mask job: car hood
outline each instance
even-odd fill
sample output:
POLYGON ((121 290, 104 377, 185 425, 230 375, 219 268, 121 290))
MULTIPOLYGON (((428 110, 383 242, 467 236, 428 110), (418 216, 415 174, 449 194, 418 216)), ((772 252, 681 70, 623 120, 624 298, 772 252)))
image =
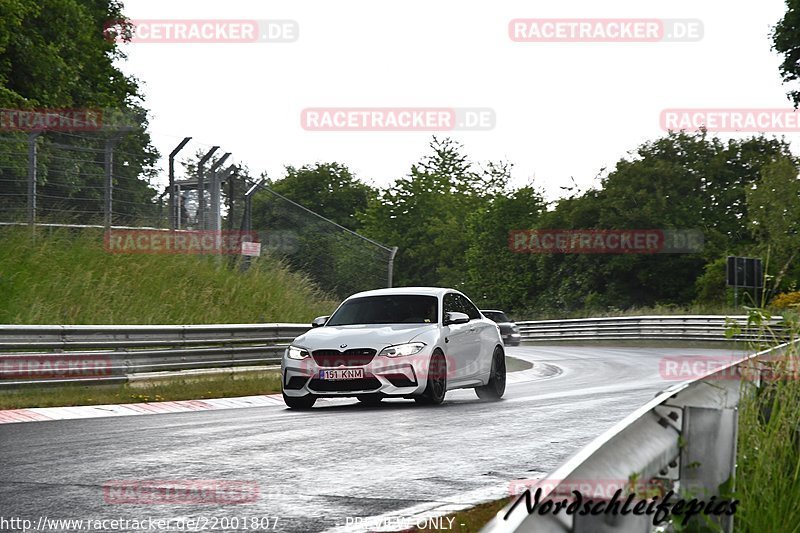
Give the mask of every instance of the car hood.
POLYGON ((315 328, 296 338, 292 343, 298 346, 312 351, 319 349, 341 349, 341 344, 347 344, 346 349, 357 348, 374 348, 379 350, 387 346, 410 342, 420 335, 436 329, 437 324, 394 324, 392 325, 364 325, 330 326, 315 328))

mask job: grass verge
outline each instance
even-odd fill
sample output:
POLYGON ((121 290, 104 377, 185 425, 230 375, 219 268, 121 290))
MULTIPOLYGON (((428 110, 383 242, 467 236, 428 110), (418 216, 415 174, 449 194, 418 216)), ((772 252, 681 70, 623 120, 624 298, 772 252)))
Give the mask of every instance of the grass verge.
POLYGON ((796 344, 772 369, 774 378, 763 382, 760 388, 747 387, 739 406, 739 426, 737 448, 737 467, 735 497, 741 501, 734 519, 735 530, 748 533, 775 532, 800 533, 800 426, 800 354, 796 344))
POLYGON ((144 384, 140 383, 116 385, 76 385, 28 388, 0 392, 0 409, 11 409, 37 407, 46 407, 135 403, 181 400, 191 400, 271 394, 280 392, 280 373, 275 371, 228 375, 187 379, 183 378, 166 380, 144 384))
POLYGON ((0 228, 0 324, 199 324, 222 323, 309 322, 316 316, 330 313, 336 304, 303 275, 290 271, 282 262, 268 256, 256 258, 246 272, 240 271, 238 263, 229 263, 230 257, 172 254, 156 255, 107 253, 103 246, 103 232, 99 230, 41 229, 33 241, 28 228, 0 228))

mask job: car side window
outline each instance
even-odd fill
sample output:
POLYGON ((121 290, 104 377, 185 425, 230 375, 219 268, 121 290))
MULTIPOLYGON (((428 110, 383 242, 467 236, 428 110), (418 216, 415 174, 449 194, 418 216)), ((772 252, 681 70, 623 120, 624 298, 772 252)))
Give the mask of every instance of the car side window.
POLYGON ((477 319, 481 317, 479 310, 465 297, 461 295, 457 295, 461 305, 462 311, 470 317, 470 320, 477 319))
POLYGON ((443 313, 454 312, 462 312, 458 304, 457 295, 454 293, 448 293, 444 295, 443 304, 443 313))

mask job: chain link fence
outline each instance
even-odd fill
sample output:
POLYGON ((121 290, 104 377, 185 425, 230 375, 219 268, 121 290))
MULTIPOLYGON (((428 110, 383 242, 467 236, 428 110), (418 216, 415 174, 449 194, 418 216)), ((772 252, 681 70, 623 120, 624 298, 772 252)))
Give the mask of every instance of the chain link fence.
POLYGON ((155 175, 141 155, 125 151, 124 134, 103 132, 75 133, 46 131, 36 133, 18 132, 0 134, 0 224, 84 225, 111 228, 158 228, 178 230, 253 231, 259 235, 262 253, 282 259, 291 269, 302 271, 323 290, 340 298, 359 291, 391 286, 393 261, 396 250, 366 238, 315 213, 312 206, 302 206, 258 183, 253 184, 239 166, 219 164, 221 158, 209 159, 207 166, 188 163, 188 175, 182 179, 171 178, 172 187, 153 186, 155 175), (199 190, 204 192, 201 202, 199 190))
POLYGON ((5 133, 0 135, 0 206, 3 222, 94 224, 164 227, 167 222, 163 199, 142 175, 147 167, 142 155, 131 153, 118 146, 120 138, 104 134, 77 134, 62 132, 40 133, 5 133))
POLYGON ((262 244, 270 253, 282 257, 294 269, 303 271, 320 285, 341 298, 360 291, 391 286, 393 265, 396 248, 391 248, 367 238, 328 219, 262 185, 253 199, 253 217, 262 227, 252 228, 260 232, 262 244))

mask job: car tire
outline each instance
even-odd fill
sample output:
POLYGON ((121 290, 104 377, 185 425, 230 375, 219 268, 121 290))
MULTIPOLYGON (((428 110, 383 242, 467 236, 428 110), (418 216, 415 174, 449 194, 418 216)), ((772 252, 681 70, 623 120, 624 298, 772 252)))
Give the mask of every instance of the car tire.
POLYGON ((494 401, 500 400, 504 394, 506 383, 506 372, 505 355, 502 349, 498 346, 494 350, 490 375, 487 385, 476 387, 475 391, 478 397, 483 400, 494 401))
POLYGON ((374 394, 367 394, 363 395, 358 395, 357 400, 362 403, 369 406, 375 406, 381 403, 383 399, 382 395, 374 394))
POLYGON ((291 397, 283 393, 283 399, 286 405, 291 409, 296 409, 300 410, 312 408, 315 403, 317 398, 313 395, 309 394, 301 397, 291 397))
POLYGON ((417 403, 428 405, 438 405, 443 403, 447 389, 447 363, 443 353, 437 350, 431 356, 429 368, 427 373, 426 388, 423 394, 414 398, 417 403))

